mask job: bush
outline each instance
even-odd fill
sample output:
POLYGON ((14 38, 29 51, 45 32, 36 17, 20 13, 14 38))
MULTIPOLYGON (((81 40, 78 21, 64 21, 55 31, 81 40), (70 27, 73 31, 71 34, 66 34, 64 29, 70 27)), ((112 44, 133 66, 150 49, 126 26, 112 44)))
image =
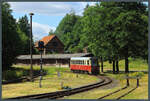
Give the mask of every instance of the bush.
POLYGON ((16 72, 11 70, 8 70, 4 72, 2 78, 4 80, 12 80, 18 78, 18 76, 16 72))
POLYGON ((20 78, 23 76, 25 76, 29 75, 29 71, 22 69, 17 69, 13 67, 10 69, 6 70, 2 72, 2 80, 12 80, 20 78))
POLYGON ((131 74, 130 75, 130 76, 135 77, 141 77, 145 74, 142 72, 136 72, 131 74))

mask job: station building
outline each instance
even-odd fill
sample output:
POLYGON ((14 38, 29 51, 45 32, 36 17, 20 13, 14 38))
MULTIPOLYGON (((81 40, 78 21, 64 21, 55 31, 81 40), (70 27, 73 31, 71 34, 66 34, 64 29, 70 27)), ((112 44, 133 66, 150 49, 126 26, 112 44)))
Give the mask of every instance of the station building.
MULTIPOLYGON (((59 39, 56 35, 51 35, 43 37, 40 41, 43 41, 44 43, 44 49, 43 53, 45 54, 52 53, 64 53, 64 45, 59 39)), ((35 44, 35 48, 38 48, 38 40, 35 44)))
MULTIPOLYGON (((70 58, 73 57, 91 57, 94 55, 90 53, 76 53, 74 54, 46 54, 42 56, 43 59, 43 65, 53 66, 60 67, 69 67, 70 65, 70 58)), ((22 55, 18 56, 15 64, 24 65, 30 65, 30 55, 22 55)), ((40 58, 41 56, 39 55, 34 55, 33 56, 32 55, 33 59, 32 61, 33 65, 40 65, 40 58)))

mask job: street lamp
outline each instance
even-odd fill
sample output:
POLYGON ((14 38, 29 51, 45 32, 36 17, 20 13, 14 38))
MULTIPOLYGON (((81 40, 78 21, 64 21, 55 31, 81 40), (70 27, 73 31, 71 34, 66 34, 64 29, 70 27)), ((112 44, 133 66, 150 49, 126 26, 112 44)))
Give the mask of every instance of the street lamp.
POLYGON ((30 53, 31 57, 30 62, 31 66, 30 71, 30 79, 33 83, 33 73, 32 60, 32 48, 33 50, 32 43, 32 17, 34 14, 33 13, 29 13, 30 17, 30 53))

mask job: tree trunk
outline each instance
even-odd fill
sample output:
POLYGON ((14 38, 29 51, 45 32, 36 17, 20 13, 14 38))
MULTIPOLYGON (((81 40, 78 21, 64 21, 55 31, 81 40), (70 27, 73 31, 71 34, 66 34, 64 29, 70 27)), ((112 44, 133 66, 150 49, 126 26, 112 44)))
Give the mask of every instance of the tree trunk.
POLYGON ((103 72, 103 58, 101 56, 101 72, 103 72))
POLYGON ((125 60, 125 73, 128 73, 129 72, 128 59, 128 48, 126 49, 125 60))
POLYGON ((119 73, 119 64, 118 66, 119 62, 117 59, 116 64, 116 72, 119 73))
POLYGON ((113 74, 115 74, 115 60, 113 60, 113 74))

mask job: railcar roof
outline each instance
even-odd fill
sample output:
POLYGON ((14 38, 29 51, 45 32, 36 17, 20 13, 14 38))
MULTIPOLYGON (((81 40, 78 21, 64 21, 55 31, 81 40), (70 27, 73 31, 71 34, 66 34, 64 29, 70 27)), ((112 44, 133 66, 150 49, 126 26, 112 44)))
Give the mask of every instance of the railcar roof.
POLYGON ((97 58, 95 57, 71 57, 71 60, 88 60, 92 58, 97 58))

